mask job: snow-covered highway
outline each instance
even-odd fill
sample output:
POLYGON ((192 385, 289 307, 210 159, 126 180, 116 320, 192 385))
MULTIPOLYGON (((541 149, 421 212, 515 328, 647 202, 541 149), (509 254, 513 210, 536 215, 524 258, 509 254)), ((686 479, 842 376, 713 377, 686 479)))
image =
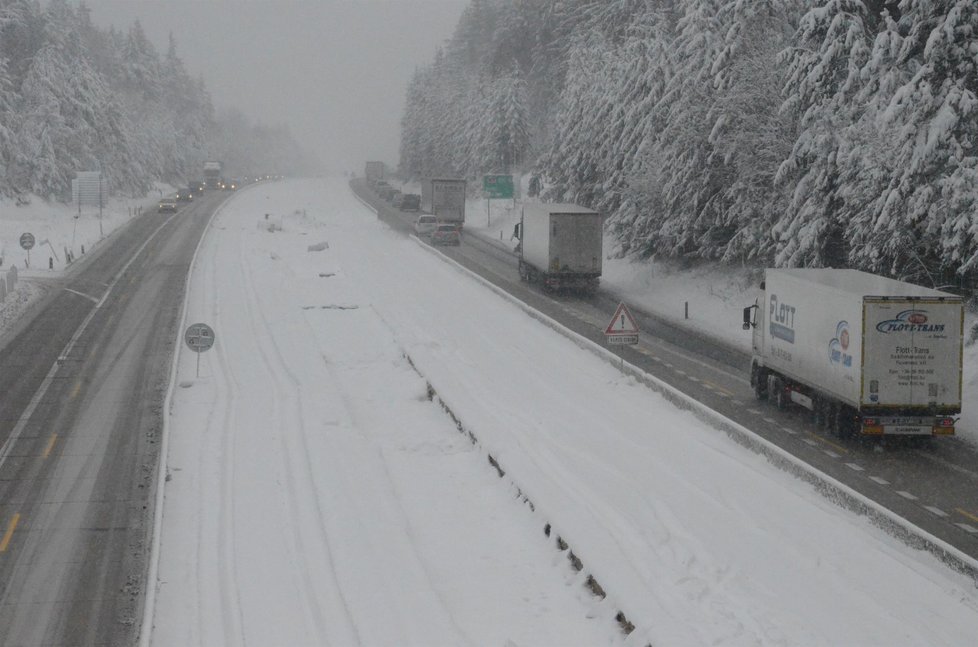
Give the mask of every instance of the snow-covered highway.
POLYGON ((449 264, 377 222, 338 178, 260 185, 235 196, 217 216, 201 247, 190 284, 185 324, 202 321, 215 327, 218 343, 202 357, 199 379, 193 354, 183 349, 178 357, 170 409, 157 594, 150 612, 153 645, 300 644, 723 644, 885 645, 968 644, 978 619, 978 597, 972 582, 821 498, 811 487, 790 477, 550 330, 449 264), (547 522, 586 564, 578 574, 543 532, 547 522), (475 446, 428 394, 426 381, 479 443, 475 446), (587 573, 599 580, 608 597, 598 601, 583 584, 587 573), (622 635, 613 617, 620 609, 636 627, 631 636, 622 635), (501 480, 485 458, 489 451, 507 473, 501 480), (522 503, 517 487, 535 506, 522 503))

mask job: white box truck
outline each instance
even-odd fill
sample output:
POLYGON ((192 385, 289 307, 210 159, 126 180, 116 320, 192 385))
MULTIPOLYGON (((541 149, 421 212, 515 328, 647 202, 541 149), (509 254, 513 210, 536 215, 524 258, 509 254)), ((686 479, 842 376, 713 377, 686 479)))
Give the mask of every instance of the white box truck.
POLYGON ((523 207, 519 229, 519 273, 522 280, 529 282, 540 280, 546 290, 571 290, 592 293, 597 289, 602 271, 603 219, 602 214, 576 204, 556 203, 527 203, 523 207))
POLYGON ((466 189, 466 180, 454 178, 429 178, 422 181, 421 207, 424 212, 437 216, 439 222, 454 224, 461 229, 464 225, 465 215, 466 189))
POLYGON ((771 398, 780 410, 794 404, 810 410, 816 423, 842 437, 857 435, 954 435, 955 416, 961 412, 964 321, 963 300, 956 295, 850 269, 768 269, 757 302, 744 310, 744 328, 753 330, 750 382, 758 399, 771 398))
POLYGON ((221 179, 223 167, 222 162, 213 160, 203 162, 203 184, 204 188, 212 190, 219 189, 221 184, 221 179))
POLYGON ((380 180, 384 179, 385 175, 385 166, 383 161, 367 161, 365 164, 365 180, 371 185, 380 180))

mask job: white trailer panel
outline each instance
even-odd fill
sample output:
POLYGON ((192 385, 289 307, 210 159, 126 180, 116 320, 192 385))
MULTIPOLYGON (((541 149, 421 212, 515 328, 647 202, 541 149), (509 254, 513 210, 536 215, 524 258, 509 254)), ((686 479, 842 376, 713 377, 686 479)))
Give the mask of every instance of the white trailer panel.
POLYGON ((522 259, 542 272, 562 272, 600 275, 602 270, 603 216, 598 212, 573 204, 532 203, 524 205, 521 237, 522 259))
POLYGON ((763 364, 800 383, 813 387, 855 408, 891 408, 936 407, 948 410, 960 410, 963 337, 963 307, 961 299, 949 294, 853 270, 805 269, 797 270, 767 270, 764 303, 760 304, 754 338, 754 354, 763 358, 763 364))
POLYGON ((961 404, 963 335, 963 307, 961 302, 921 298, 912 300, 875 298, 866 298, 864 306, 864 354, 861 404, 874 407, 936 407, 944 409, 959 409, 961 404))

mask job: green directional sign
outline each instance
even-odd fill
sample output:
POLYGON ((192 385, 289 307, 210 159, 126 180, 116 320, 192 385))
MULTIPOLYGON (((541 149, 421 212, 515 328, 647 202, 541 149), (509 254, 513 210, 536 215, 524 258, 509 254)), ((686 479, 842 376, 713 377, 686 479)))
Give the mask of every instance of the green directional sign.
POLYGON ((483 188, 486 199, 504 198, 511 199, 514 197, 513 175, 485 175, 483 181, 483 188))

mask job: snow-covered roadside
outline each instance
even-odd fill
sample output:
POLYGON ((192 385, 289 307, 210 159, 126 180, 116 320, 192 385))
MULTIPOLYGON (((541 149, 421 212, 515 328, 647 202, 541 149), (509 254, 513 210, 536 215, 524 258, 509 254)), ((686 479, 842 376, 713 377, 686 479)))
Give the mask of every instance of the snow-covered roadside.
POLYGON ((17 205, 8 199, 0 199, 0 273, 6 273, 12 266, 17 268, 18 279, 17 288, 0 303, 0 339, 47 292, 44 280, 60 276, 71 267, 65 254, 66 250, 72 253, 76 262, 83 260, 83 254, 89 254, 117 229, 130 221, 136 214, 138 209, 155 209, 160 195, 172 192, 172 186, 158 183, 155 190, 143 198, 135 199, 112 198, 104 205, 100 219, 98 208, 84 207, 80 214, 77 206, 47 202, 35 197, 27 204, 17 205), (36 243, 29 253, 21 247, 20 240, 23 233, 32 233, 36 243))
POLYGON ((496 478, 482 455, 427 396, 425 382, 412 368, 387 325, 338 260, 334 248, 348 243, 344 222, 323 222, 304 213, 324 213, 323 195, 298 182, 237 197, 222 210, 201 246, 188 293, 187 321, 207 321, 218 331, 215 349, 201 357, 201 378, 196 378, 195 356, 182 352, 170 418, 159 584, 152 645, 273 644, 453 645, 458 644, 616 644, 622 640, 611 611, 591 599, 568 564, 555 555, 530 511, 496 478), (255 226, 256 201, 281 218, 282 230, 274 234, 255 226), (306 251, 326 241, 328 249, 306 251))
MULTIPOLYGON (((294 375, 327 377, 309 408, 319 412, 310 459, 320 468, 309 481, 336 485, 316 500, 329 519, 347 519, 347 500, 366 485, 369 504, 388 509, 373 480, 346 472, 371 455, 344 433, 346 422, 336 412, 336 392, 369 432, 363 435, 378 448, 386 448, 383 431, 396 418, 402 443, 423 431, 407 421, 405 397, 423 406, 415 386, 399 391, 403 364, 382 348, 404 349, 461 419, 570 543, 610 594, 608 605, 620 606, 638 626, 628 643, 701 644, 958 644, 968 640, 978 613, 973 584, 821 499, 818 494, 580 350, 414 244, 387 232, 346 193, 342 181, 325 185, 295 183, 267 189, 280 213, 308 212, 308 223, 294 217, 281 235, 249 235, 254 245, 231 260, 231 275, 256 278, 264 304, 285 303, 286 310, 253 308, 245 319, 262 323, 236 343, 248 356, 204 355, 205 362, 234 362, 244 409, 225 433, 200 435, 218 461, 212 468, 199 453, 172 476, 181 488, 196 478, 204 482, 185 520, 211 530, 179 530, 189 538, 173 549, 182 564, 176 574, 160 574, 174 601, 181 601, 180 581, 191 579, 183 603, 189 613, 202 593, 214 596, 208 607, 229 621, 218 632, 251 623, 247 613, 234 621, 235 607, 264 613, 253 592, 227 601, 255 569, 272 580, 301 570, 279 510, 266 511, 268 489, 248 482, 278 472, 276 493, 288 502, 287 444, 274 450, 288 426, 266 423, 305 398, 308 388, 254 390, 251 382, 283 370, 268 349, 279 347, 294 375), (214 500, 240 492, 258 504, 245 519, 214 500), (231 559, 220 552, 239 542, 278 548, 231 559), (306 252, 308 245, 324 240, 331 246, 321 257, 306 252), (250 462, 251 468, 235 469, 228 447, 250 462), (231 469, 231 485, 206 483, 231 469), (203 545, 217 561, 195 558, 203 545), (346 462, 335 461, 336 448, 348 449, 346 462), (368 309, 381 317, 384 325, 369 322, 368 309), (284 533, 282 542, 267 539, 271 531, 284 533), (239 533, 221 526, 231 517, 239 533), (212 549, 206 539, 214 532, 219 543, 212 549)), ((338 589, 353 592, 353 607, 384 630, 399 620, 374 618, 355 601, 377 582, 351 566, 338 589)), ((370 544, 352 550, 346 543, 380 529, 361 522, 357 529, 327 534, 348 560, 370 555, 370 544)), ((293 596, 328 603, 327 592, 299 581, 293 596)), ((309 528, 309 502, 295 506, 295 537, 309 528)), ((203 403, 203 411, 218 421, 234 409, 203 403)), ((426 443, 437 466, 456 455, 426 443)), ((218 336, 225 326, 235 330, 233 310, 224 308, 218 336)), ((499 528, 514 522, 508 508, 493 519, 499 528)), ((199 383, 179 393, 199 398, 208 385, 199 383)), ((449 531, 438 513, 431 537, 449 531)), ((240 293, 239 279, 215 284, 240 293)), ((404 456, 406 472, 417 476, 411 457, 404 456)), ((465 555, 449 552, 442 561, 465 560, 465 555)), ((490 643, 493 637, 473 634, 473 642, 490 643)), ((301 615, 279 619, 303 625, 301 615)), ((478 459, 471 468, 486 470, 478 459)))

